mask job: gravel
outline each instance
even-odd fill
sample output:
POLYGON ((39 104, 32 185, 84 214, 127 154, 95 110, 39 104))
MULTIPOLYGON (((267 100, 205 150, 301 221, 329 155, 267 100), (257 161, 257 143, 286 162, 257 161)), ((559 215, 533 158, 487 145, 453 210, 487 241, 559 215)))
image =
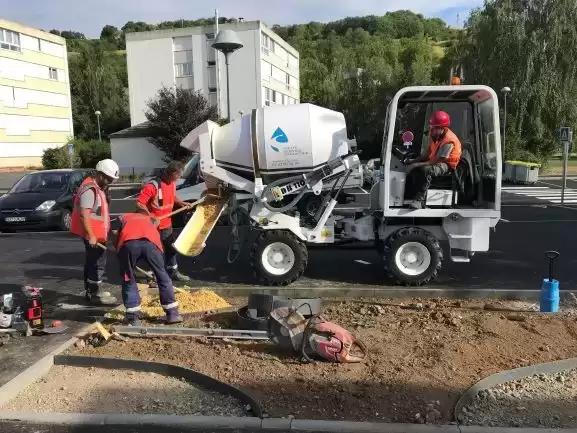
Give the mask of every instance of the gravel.
POLYGON ((516 381, 512 381, 490 389, 480 391, 473 401, 458 414, 459 421, 465 425, 473 425, 507 427, 577 428, 577 370, 571 370, 560 373, 536 375, 516 381))
POLYGON ((152 373, 148 373, 92 368, 60 366, 54 366, 47 375, 23 391, 14 399, 0 409, 7 411, 30 412, 128 413, 135 413, 216 416, 247 416, 244 406, 234 398, 216 393, 206 391, 192 385, 187 381, 152 373))

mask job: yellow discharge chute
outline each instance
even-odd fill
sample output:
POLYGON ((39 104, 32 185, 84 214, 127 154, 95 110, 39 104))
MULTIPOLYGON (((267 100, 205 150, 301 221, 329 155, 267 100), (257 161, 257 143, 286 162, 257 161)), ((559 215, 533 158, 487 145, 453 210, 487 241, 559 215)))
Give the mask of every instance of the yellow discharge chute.
POLYGON ((204 202, 197 206, 193 215, 179 235, 173 245, 177 252, 185 256, 198 256, 203 250, 206 245, 206 241, 221 215, 228 201, 228 197, 219 197, 208 194, 204 202))

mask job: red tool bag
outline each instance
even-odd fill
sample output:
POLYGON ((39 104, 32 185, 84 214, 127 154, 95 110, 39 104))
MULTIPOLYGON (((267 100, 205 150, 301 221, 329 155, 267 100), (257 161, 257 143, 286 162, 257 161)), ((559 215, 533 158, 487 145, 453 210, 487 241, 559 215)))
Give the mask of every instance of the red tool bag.
POLYGON ((297 309, 279 308, 272 311, 269 329, 270 338, 274 342, 285 347, 291 347, 301 355, 301 360, 305 362, 313 362, 312 356, 316 356, 333 362, 344 363, 356 363, 361 362, 365 359, 367 352, 366 346, 352 334, 337 324, 327 321, 319 314, 313 316, 308 320, 298 311, 302 306, 297 309), (358 349, 358 355, 354 353, 358 349))

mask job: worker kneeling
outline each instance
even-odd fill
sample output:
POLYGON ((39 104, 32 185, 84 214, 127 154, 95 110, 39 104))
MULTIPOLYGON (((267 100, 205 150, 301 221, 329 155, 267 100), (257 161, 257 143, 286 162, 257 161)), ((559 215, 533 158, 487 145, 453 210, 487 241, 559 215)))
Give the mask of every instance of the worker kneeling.
POLYGON ((433 178, 442 176, 456 169, 461 157, 462 150, 461 143, 456 134, 449 129, 450 123, 450 118, 449 114, 443 111, 436 111, 429 120, 430 131, 429 132, 429 150, 428 155, 424 155, 410 162, 407 171, 412 173, 416 190, 416 194, 413 202, 409 205, 414 209, 421 209, 425 205, 428 190, 431 184, 433 178))
POLYGON ((149 264, 155 276, 158 285, 161 305, 166 314, 166 324, 172 324, 179 323, 183 320, 179 313, 172 282, 166 270, 163 255, 163 246, 160 235, 156 225, 157 221, 149 216, 142 213, 128 213, 119 218, 121 226, 117 234, 116 248, 120 265, 121 276, 123 280, 122 285, 122 293, 123 301, 126 311, 125 319, 129 325, 138 326, 140 319, 141 300, 138 289, 135 276, 135 270, 139 260, 144 260, 149 264))

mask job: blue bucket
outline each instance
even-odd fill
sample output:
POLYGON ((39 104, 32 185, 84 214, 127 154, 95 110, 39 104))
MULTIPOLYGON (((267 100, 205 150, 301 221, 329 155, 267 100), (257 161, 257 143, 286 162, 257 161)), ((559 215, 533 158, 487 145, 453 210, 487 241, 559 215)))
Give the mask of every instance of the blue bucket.
POLYGON ((540 295, 540 312, 551 312, 556 313, 559 309, 559 303, 560 299, 559 292, 559 280, 549 280, 547 277, 543 282, 540 295))

